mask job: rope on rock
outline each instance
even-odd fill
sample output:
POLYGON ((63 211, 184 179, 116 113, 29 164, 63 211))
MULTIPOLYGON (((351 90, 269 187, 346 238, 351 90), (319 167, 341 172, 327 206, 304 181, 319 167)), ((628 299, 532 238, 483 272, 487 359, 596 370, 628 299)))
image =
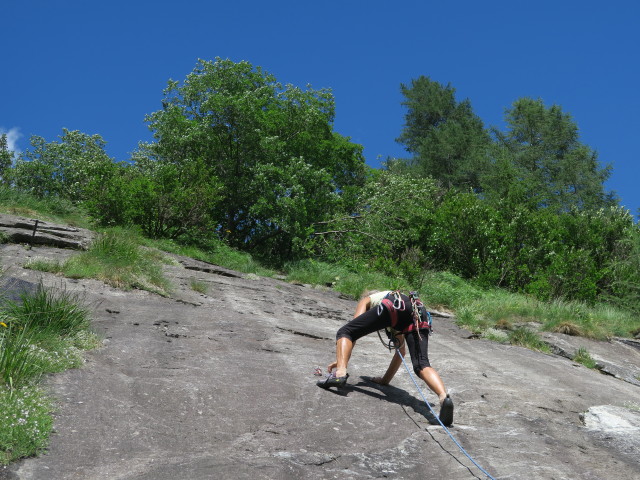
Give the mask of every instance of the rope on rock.
POLYGON ((444 425, 427 400, 422 390, 419 386, 411 372, 403 356, 400 352, 398 347, 396 347, 396 352, 399 356, 409 375, 420 394, 422 398, 428 407, 431 412, 441 425, 449 436, 458 447, 463 454, 483 473, 491 480, 496 480, 484 469, 471 457, 454 437, 446 426, 444 425))

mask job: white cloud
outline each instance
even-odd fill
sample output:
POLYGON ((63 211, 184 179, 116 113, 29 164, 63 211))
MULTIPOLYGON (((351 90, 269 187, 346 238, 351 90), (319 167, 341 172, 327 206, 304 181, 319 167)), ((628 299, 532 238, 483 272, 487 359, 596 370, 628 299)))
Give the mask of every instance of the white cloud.
POLYGON ((8 130, 3 129, 5 128, 0 127, 0 135, 6 134, 7 140, 8 149, 16 153, 20 153, 21 152, 17 145, 17 141, 23 136, 18 127, 14 127, 8 130))

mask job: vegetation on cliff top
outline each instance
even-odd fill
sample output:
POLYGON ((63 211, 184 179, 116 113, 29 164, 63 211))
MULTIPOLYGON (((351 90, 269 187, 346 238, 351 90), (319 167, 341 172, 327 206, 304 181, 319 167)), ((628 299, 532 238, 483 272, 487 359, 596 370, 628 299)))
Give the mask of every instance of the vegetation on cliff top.
POLYGON ((17 157, 0 141, 0 204, 13 213, 39 211, 58 218, 73 215, 72 223, 91 223, 97 228, 114 227, 135 228, 167 249, 190 248, 220 264, 226 254, 238 261, 232 268, 257 268, 254 262, 279 270, 292 262, 320 262, 365 278, 380 275, 423 291, 426 277, 445 271, 491 293, 496 288, 528 296, 540 302, 574 302, 594 307, 602 304, 636 313, 640 312, 640 231, 631 213, 619 206, 614 193, 605 190, 604 184, 611 173, 611 165, 599 163, 595 150, 581 142, 576 121, 558 105, 547 106, 539 99, 519 98, 505 111, 505 129, 487 128, 473 110, 470 99, 457 100, 454 88, 423 76, 400 86, 406 110, 405 126, 397 140, 406 147, 408 158, 388 159, 380 170, 366 167, 361 146, 334 131, 335 105, 332 92, 283 84, 261 67, 219 59, 199 62, 183 81, 170 81, 163 95, 161 109, 146 116, 155 141, 141 144, 128 160, 118 163, 106 155, 102 137, 65 129, 57 142, 33 136, 30 147, 17 157))

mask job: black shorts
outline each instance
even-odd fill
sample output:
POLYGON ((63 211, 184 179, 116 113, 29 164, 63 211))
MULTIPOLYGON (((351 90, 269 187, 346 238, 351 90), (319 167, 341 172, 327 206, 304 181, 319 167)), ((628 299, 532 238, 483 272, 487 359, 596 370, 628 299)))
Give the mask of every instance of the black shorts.
MULTIPOLYGON (((336 340, 343 338, 348 338, 354 343, 360 338, 374 332, 391 326, 391 318, 389 313, 386 308, 379 309, 373 308, 355 318, 339 329, 336 335, 336 340)), ((417 375, 424 367, 430 367, 430 363, 428 359, 428 346, 429 330, 420 330, 420 339, 417 331, 405 334, 405 340, 409 350, 414 371, 417 375)))
POLYGON ((430 363, 428 357, 428 341, 430 332, 427 328, 420 331, 420 335, 415 331, 405 334, 405 341, 409 350, 413 366, 414 372, 418 375, 421 370, 427 367, 430 367, 430 363))

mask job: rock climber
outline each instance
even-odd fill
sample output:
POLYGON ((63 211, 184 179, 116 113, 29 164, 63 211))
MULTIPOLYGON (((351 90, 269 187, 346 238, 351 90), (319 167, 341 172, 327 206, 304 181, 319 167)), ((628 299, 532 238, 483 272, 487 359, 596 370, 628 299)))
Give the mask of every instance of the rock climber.
MULTIPOLYGON (((361 337, 382 329, 387 329, 395 337, 400 353, 404 356, 408 345, 414 371, 439 398, 440 408, 440 421, 446 426, 452 425, 454 406, 441 378, 437 372, 430 364, 428 357, 428 341, 431 324, 423 304, 413 292, 408 296, 402 293, 387 290, 365 292, 359 301, 353 319, 337 331, 336 338, 336 361, 328 365, 329 376, 324 380, 318 382, 318 386, 325 388, 335 387, 340 388, 345 386, 348 378, 347 367, 355 342, 361 337)), ((402 363, 400 356, 394 354, 386 373, 381 377, 371 379, 382 386, 389 384, 402 363)))

